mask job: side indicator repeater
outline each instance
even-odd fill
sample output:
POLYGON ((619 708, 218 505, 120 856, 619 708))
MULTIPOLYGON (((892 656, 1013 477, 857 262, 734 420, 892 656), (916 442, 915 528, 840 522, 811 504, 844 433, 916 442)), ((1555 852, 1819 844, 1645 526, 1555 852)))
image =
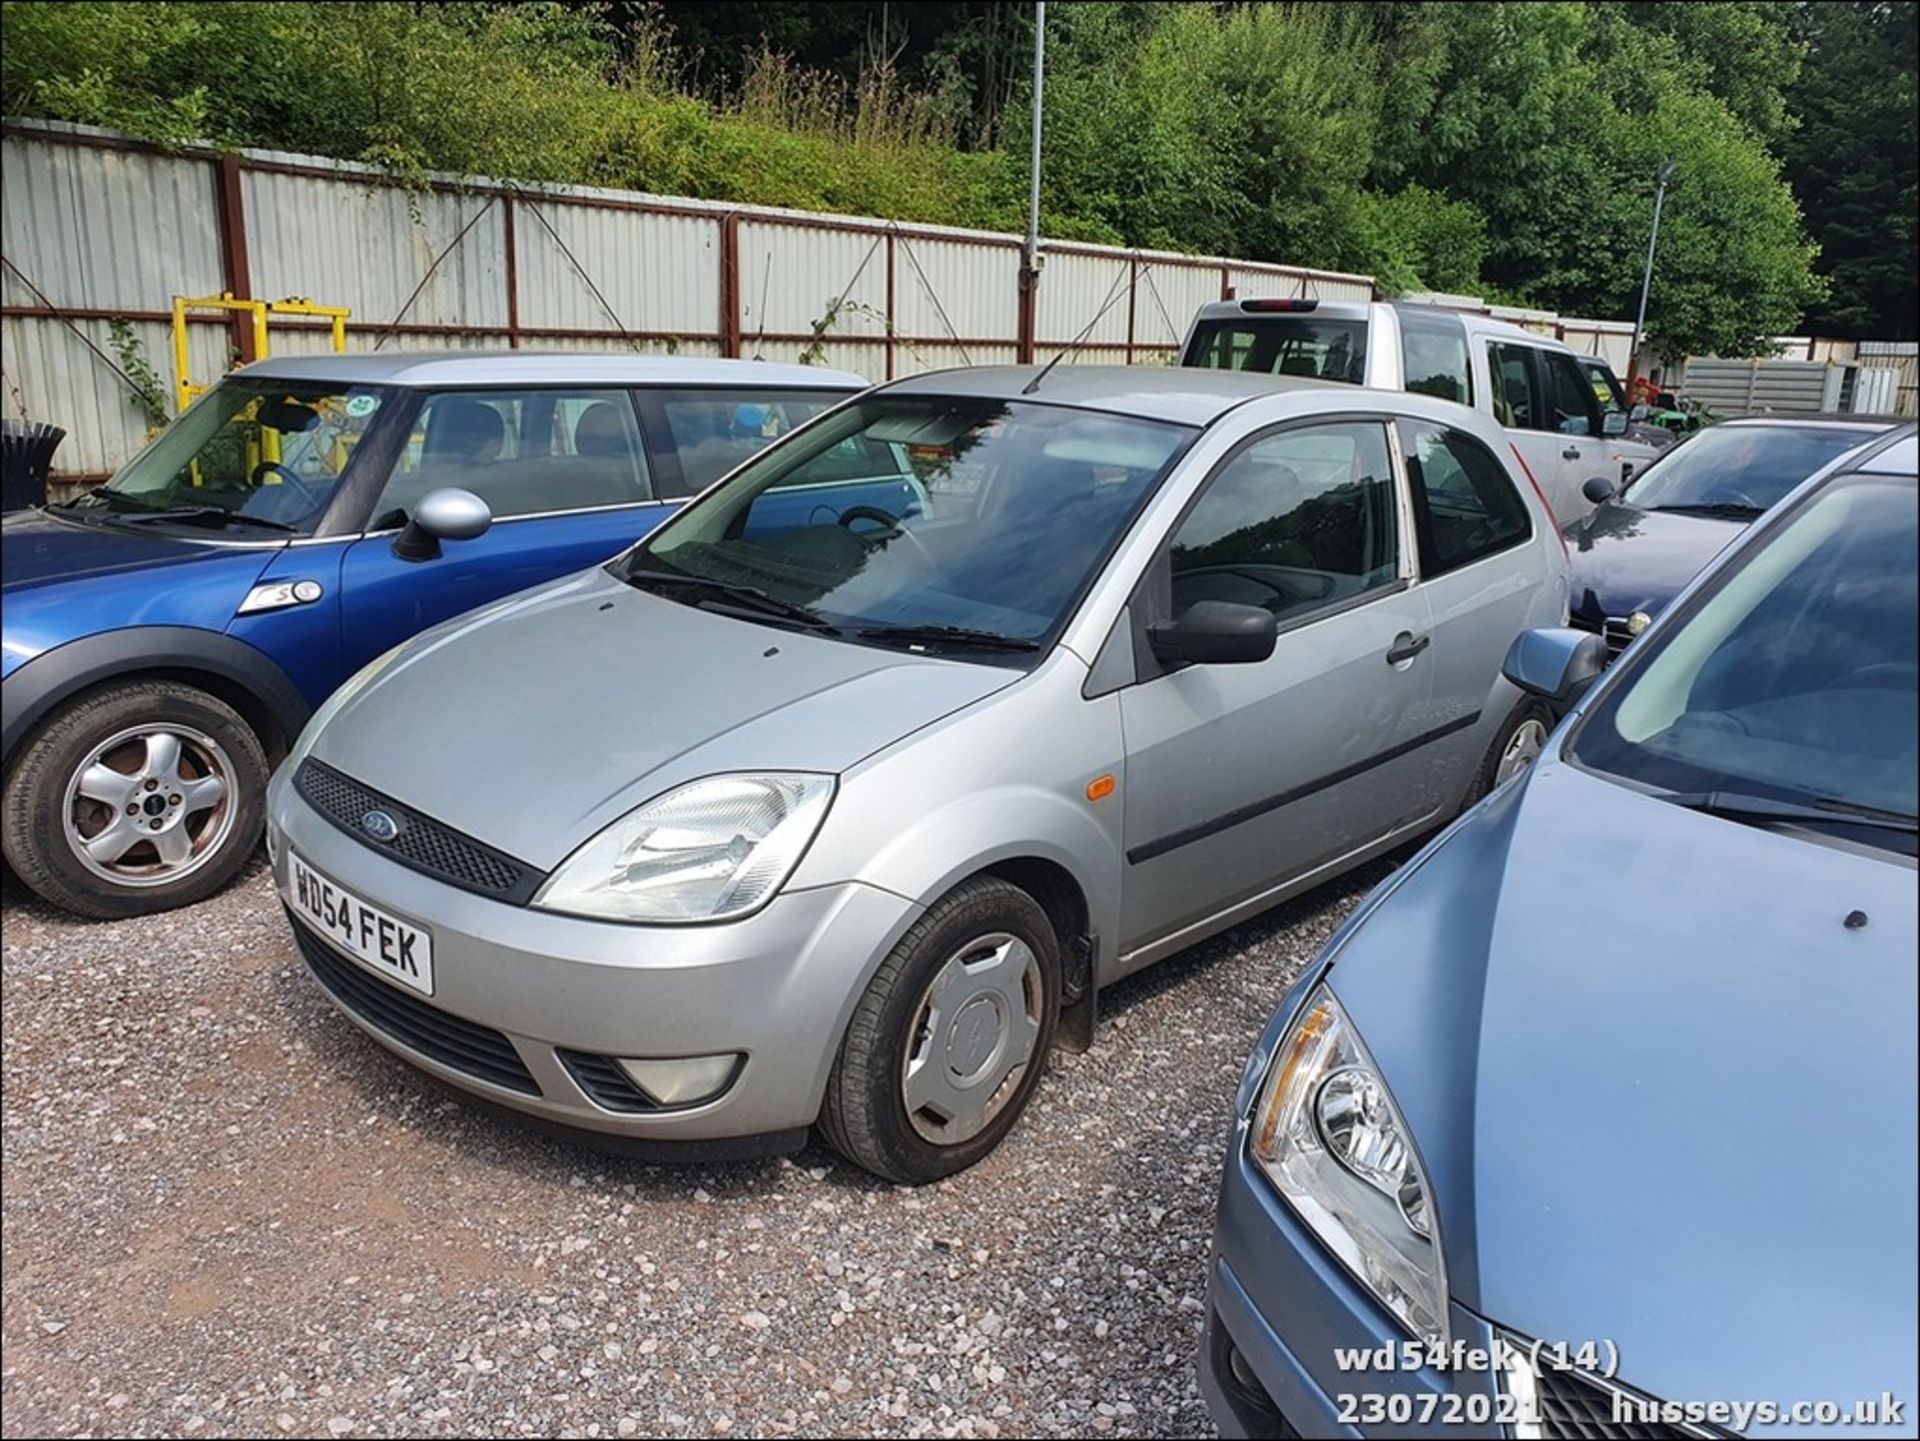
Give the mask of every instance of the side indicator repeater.
POLYGON ((1112 794, 1118 786, 1115 777, 1109 772, 1095 778, 1087 784, 1085 791, 1088 801, 1097 802, 1112 794))

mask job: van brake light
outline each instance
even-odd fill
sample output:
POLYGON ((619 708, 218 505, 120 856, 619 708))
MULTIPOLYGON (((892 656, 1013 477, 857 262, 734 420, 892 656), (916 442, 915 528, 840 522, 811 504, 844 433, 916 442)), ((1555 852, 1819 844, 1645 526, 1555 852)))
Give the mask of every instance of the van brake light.
POLYGON ((1247 313, 1309 312, 1317 309, 1319 302, 1318 298, 1265 298, 1242 300, 1239 307, 1247 313))

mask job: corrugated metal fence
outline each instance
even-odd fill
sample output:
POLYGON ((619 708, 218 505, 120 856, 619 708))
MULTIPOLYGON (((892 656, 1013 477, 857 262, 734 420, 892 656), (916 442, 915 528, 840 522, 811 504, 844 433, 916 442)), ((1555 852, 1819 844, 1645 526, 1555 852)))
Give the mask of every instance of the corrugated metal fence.
MULTIPOLYGON (((1371 299, 1371 277, 1230 260, 1045 241, 1043 278, 1029 303, 1019 286, 1020 241, 1009 235, 572 187, 531 188, 447 175, 411 188, 365 166, 269 151, 164 150, 95 129, 45 122, 7 122, 0 157, 6 200, 2 217, 5 410, 66 426, 58 473, 72 480, 110 472, 137 447, 146 428, 109 331, 116 320, 164 383, 170 379, 168 312, 173 295, 297 296, 350 309, 353 347, 602 349, 626 345, 696 354, 815 360, 882 379, 926 368, 1032 359, 1068 346, 1084 362, 1165 362, 1198 303, 1231 295, 1371 299)), ((208 379, 252 353, 248 330, 214 313, 193 319, 189 352, 195 379, 208 379)), ((287 320, 271 327, 275 354, 325 349, 325 326, 287 320)))

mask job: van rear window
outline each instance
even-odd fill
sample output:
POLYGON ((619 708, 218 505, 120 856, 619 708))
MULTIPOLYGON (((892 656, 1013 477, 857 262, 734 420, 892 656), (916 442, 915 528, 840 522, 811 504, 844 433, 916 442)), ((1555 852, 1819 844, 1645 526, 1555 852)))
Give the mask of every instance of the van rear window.
POLYGON ((1364 382, 1367 327, 1364 320, 1337 320, 1306 314, 1238 317, 1199 321, 1181 364, 1192 367, 1250 371, 1325 380, 1358 385, 1364 382))

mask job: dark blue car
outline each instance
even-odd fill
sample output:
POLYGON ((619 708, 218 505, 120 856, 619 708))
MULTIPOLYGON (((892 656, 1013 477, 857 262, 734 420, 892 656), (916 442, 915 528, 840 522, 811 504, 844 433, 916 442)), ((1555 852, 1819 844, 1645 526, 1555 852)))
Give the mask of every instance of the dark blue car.
POLYGON ((1242 1073, 1221 1190, 1200 1381, 1224 1435, 1582 1437, 1914 1435, 1920 1396, 1916 1167, 1917 843, 1920 784, 1920 527, 1911 426, 1798 489, 1745 534, 1610 669, 1601 639, 1570 627, 1523 632, 1503 668, 1519 688, 1574 709, 1534 763, 1448 829, 1362 903, 1282 1003, 1242 1073))
POLYGON ((1719 552, 1747 526, 1799 484, 1887 430, 1894 422, 1867 416, 1826 417, 1782 416, 1745 418, 1721 422, 1669 450, 1617 494, 1607 496, 1593 511, 1566 527, 1570 566, 1570 621, 1573 626, 1604 635, 1616 654, 1719 552))
MULTIPOLYGON (((92 917, 130 916, 193 902, 232 878, 260 838, 266 777, 314 709, 349 675, 416 632, 498 597, 592 564, 630 545, 686 496, 866 383, 852 374, 767 363, 648 357, 434 354, 273 359, 234 373, 205 395, 99 490, 76 502, 9 516, 4 525, 3 739, 5 860, 30 887, 57 904, 92 917)), ((869 529, 919 502, 909 471, 890 457, 846 457, 844 483, 792 498, 797 507, 852 506, 869 529)))

